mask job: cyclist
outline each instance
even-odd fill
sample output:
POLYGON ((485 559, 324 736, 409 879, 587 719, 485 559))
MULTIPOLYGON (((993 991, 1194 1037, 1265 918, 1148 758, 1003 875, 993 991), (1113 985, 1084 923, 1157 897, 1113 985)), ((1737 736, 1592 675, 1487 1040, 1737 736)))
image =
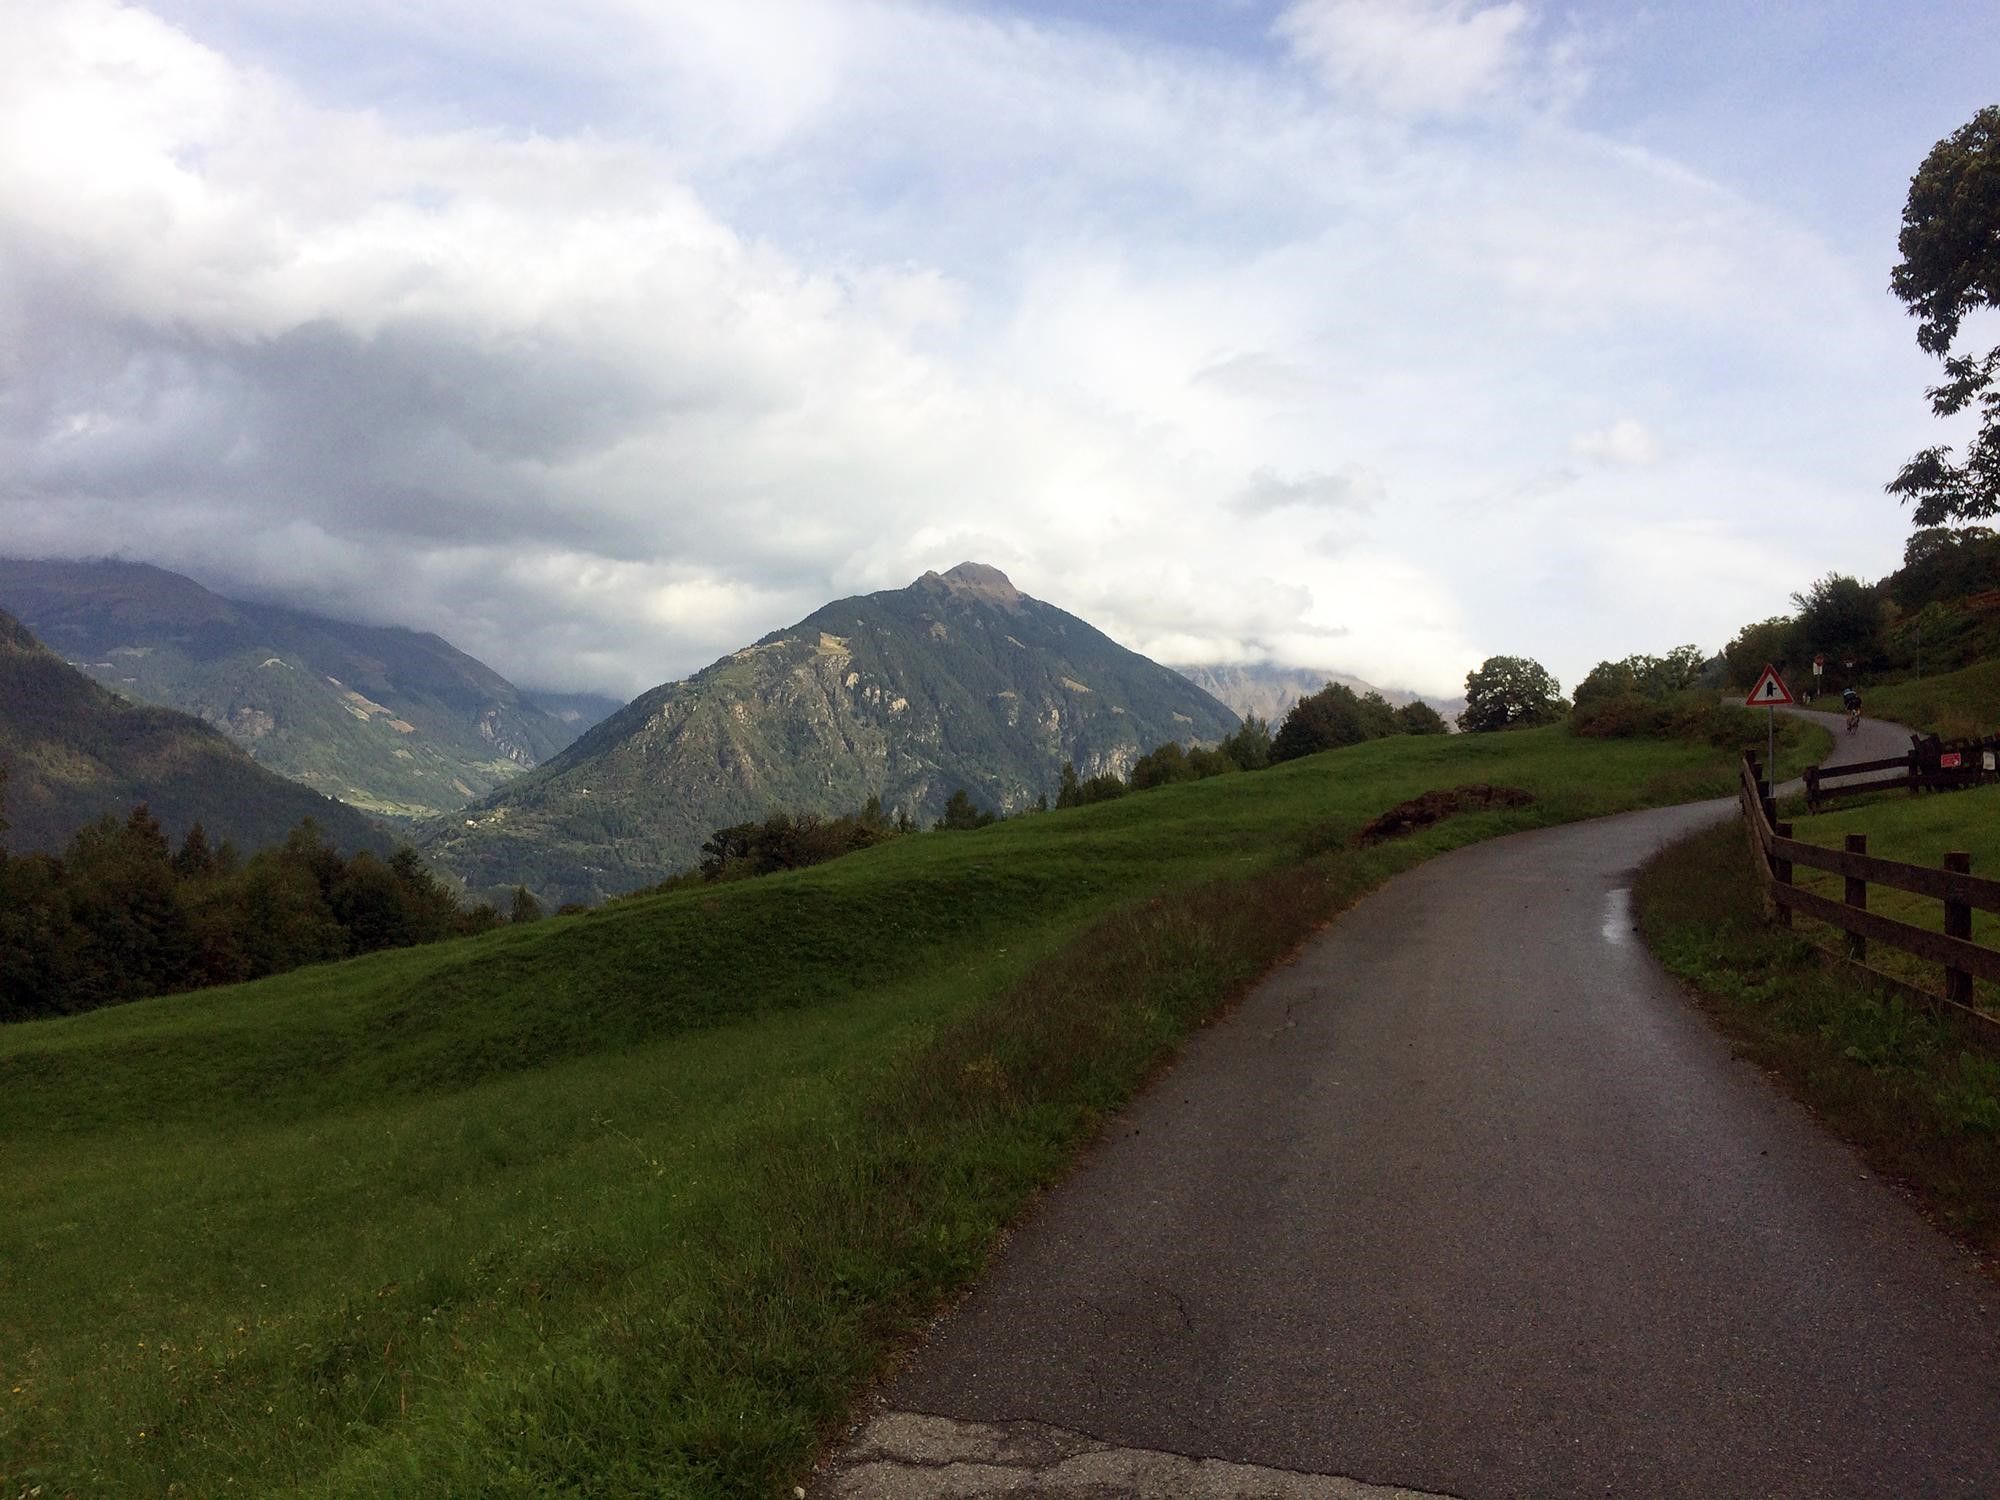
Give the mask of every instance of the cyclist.
POLYGON ((1862 702, 1858 692, 1854 687, 1850 686, 1843 690, 1842 700, 1846 715, 1846 728, 1849 733, 1855 732, 1861 720, 1862 714, 1862 702))

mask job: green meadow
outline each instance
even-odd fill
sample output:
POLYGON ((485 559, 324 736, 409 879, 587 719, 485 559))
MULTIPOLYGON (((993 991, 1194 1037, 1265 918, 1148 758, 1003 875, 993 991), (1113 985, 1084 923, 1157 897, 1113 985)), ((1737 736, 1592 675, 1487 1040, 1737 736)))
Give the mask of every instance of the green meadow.
MULTIPOLYGON (((763 1496, 786 1493, 899 1343, 979 1272, 1001 1229, 1177 1044, 1343 905, 1397 871, 1453 846, 1527 827, 1732 791, 1733 753, 1683 742, 1577 740, 1559 728, 1485 736, 1403 737, 970 832, 918 834, 802 872, 623 901, 583 915, 0 1031, 0 1496, 763 1496), (1375 814, 1428 790, 1484 782, 1530 791, 1530 806, 1463 815, 1372 849, 1352 837, 1375 814)), ((1825 737, 1799 729, 1791 765, 1825 737)))
POLYGON ((1952 739, 2000 733, 2000 660, 1979 663, 1961 670, 1868 689, 1866 696, 1867 713, 1952 739))
MULTIPOLYGON (((1848 834, 1866 834, 1871 855, 1940 869, 1947 851, 1970 853, 1972 873, 2000 879, 2000 787, 1983 788, 1913 797, 1903 792, 1875 794, 1863 801, 1792 820, 1796 838, 1838 850, 1848 834)), ((1869 909, 1933 932, 1943 932, 1943 905, 1938 900, 1881 886, 1869 887, 1869 909)), ((1868 964, 1936 992, 1942 988, 1941 967, 1883 944, 1872 944, 1868 964)), ((1794 876, 1798 884, 1836 901, 1844 899, 1844 879, 1832 873, 1798 867, 1794 876)), ((1972 914, 1972 938, 1986 945, 2000 947, 2000 916, 1976 910, 1972 914)), ((1842 935, 1830 925, 1800 917, 1799 928, 1826 947, 1838 947, 1842 935)), ((1983 1006, 2000 1014, 2000 988, 1981 980, 1976 987, 1976 997, 1983 1006)))

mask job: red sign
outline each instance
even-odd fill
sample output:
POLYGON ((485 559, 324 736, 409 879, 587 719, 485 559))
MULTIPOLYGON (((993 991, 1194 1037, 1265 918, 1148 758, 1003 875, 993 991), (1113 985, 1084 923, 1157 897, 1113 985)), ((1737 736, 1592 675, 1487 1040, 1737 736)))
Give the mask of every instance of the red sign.
POLYGON ((1939 766, 1943 769, 1954 769, 1961 767, 1961 752, 1945 752, 1940 755, 1939 766))
POLYGON ((1794 699, 1778 675, 1775 665, 1767 665, 1745 701, 1747 706, 1765 706, 1769 707, 1792 704, 1794 699))

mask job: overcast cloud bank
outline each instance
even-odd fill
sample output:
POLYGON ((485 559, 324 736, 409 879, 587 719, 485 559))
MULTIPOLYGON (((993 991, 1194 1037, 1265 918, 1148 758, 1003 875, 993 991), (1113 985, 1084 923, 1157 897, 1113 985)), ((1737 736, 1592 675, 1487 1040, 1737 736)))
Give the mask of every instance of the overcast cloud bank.
POLYGON ((332 613, 434 629, 522 684, 636 694, 838 597, 977 558, 1155 659, 1337 666, 1372 680, 1448 694, 1489 651, 1536 654, 1570 682, 1597 657, 1721 639, 1829 566, 1886 571, 1907 525, 1878 486, 1931 432, 1917 394, 1929 374, 1884 290, 1893 224, 1839 244, 1750 195, 1577 119, 1622 31, 1590 31, 1521 0, 1315 0, 1236 15, 1240 46, 1186 46, 962 5, 817 0, 515 7, 459 3, 276 10, 223 0, 148 9, 64 0, 7 6, 0 97, 0 524, 7 552, 123 554, 332 613))

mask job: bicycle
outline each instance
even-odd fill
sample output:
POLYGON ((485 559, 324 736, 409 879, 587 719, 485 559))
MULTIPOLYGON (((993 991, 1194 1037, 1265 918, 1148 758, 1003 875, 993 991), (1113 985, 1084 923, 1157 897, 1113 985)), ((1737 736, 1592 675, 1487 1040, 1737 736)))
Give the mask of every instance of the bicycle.
POLYGON ((1846 731, 1851 735, 1857 731, 1862 718, 1862 713, 1860 707, 1854 707, 1847 710, 1846 719, 1846 731))

